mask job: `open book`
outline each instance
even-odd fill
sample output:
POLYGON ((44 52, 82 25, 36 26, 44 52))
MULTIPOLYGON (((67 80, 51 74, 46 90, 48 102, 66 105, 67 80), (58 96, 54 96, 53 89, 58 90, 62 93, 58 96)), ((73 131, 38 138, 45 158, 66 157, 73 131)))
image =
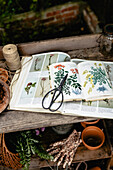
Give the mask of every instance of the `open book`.
POLYGON ((113 98, 113 88, 106 70, 104 63, 97 61, 84 61, 77 64, 73 62, 67 62, 55 63, 50 66, 50 72, 51 82, 52 88, 57 87, 58 87, 61 81, 66 74, 68 74, 68 76, 65 84, 63 88, 64 100, 66 101, 77 100, 81 100, 92 101, 97 100, 108 99, 113 98))
POLYGON ((58 86, 62 78, 63 78, 67 70, 68 75, 66 84, 64 88, 64 99, 69 102, 64 102, 62 107, 58 112, 63 114, 72 115, 92 117, 109 118, 113 118, 113 99, 109 99, 113 97, 113 92, 111 84, 111 81, 113 85, 113 62, 104 62, 90 61, 79 59, 71 59, 67 53, 59 52, 50 52, 48 53, 36 54, 32 56, 28 57, 22 57, 22 68, 20 73, 17 71, 12 81, 11 86, 11 98, 9 106, 9 109, 14 110, 21 110, 39 112, 44 112, 54 113, 49 111, 42 108, 42 100, 46 93, 51 90, 51 85, 58 86), (57 74, 63 70, 62 74, 57 74), (83 99, 87 100, 87 102, 85 102, 83 99), (89 100, 96 100, 91 102, 89 100), (51 80, 49 79, 51 74, 51 80), (55 77, 58 77, 57 81, 55 77), (77 101, 71 101, 75 99, 77 101), (110 81, 109 79, 110 76, 110 81))

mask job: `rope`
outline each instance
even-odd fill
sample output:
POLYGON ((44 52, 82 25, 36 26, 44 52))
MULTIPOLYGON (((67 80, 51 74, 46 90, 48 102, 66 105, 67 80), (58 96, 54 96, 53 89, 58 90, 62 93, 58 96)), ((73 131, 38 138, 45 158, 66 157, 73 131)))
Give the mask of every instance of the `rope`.
MULTIPOLYGON (((21 64, 21 68, 20 69, 16 71, 16 73, 10 71, 8 71, 12 82, 12 78, 11 77, 12 77, 11 74, 15 74, 16 75, 17 74, 18 75, 17 78, 11 83, 11 85, 10 85, 10 100, 12 98, 12 94, 13 94, 12 87, 13 87, 13 85, 17 82, 18 79, 19 79, 20 73, 21 73, 22 69, 28 63, 34 58, 32 56, 28 56, 29 57, 31 58, 23 64, 21 64)), ((27 56, 26 56, 27 57, 27 56)))

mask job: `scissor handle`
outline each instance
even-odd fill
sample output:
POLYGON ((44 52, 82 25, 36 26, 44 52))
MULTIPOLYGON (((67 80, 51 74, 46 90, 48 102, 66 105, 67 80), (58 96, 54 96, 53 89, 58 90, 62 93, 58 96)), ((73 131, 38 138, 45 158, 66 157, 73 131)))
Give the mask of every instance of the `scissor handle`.
POLYGON ((48 109, 53 112, 57 111, 61 106, 63 102, 64 98, 63 96, 63 92, 57 88, 54 89, 50 91, 43 97, 42 102, 42 106, 44 109, 48 109), (51 109, 52 105, 53 105, 60 94, 62 94, 62 99, 60 103, 60 104, 57 109, 51 109), (44 105, 44 101, 47 96, 51 93, 53 92, 54 91, 51 101, 48 107, 45 107, 44 105), (55 96, 56 92, 58 92, 58 91, 60 92, 56 95, 58 96, 55 96))

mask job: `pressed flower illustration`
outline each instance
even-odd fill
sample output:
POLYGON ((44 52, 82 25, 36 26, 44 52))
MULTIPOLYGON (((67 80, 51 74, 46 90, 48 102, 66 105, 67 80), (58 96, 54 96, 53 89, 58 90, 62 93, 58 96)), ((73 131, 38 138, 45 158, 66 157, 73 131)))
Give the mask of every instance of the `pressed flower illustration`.
MULTIPOLYGON (((70 87, 73 87, 73 91, 72 92, 76 94, 77 94, 75 90, 78 89, 81 91, 81 85, 77 82, 77 78, 78 70, 76 69, 70 69, 70 70, 73 74, 69 76, 68 77, 64 85, 63 89, 64 93, 69 95, 71 94, 70 87)), ((59 71, 57 71, 53 74, 55 74, 55 78, 54 83, 55 81, 55 87, 58 87, 59 86, 61 81, 68 72, 69 74, 69 71, 65 71, 64 68, 66 66, 59 64, 53 67, 59 71)), ((77 93, 80 94, 80 92, 77 93)))
POLYGON ((51 65, 51 59, 54 55, 55 54, 51 54, 49 58, 49 65, 51 65))
POLYGON ((40 69, 41 68, 37 68, 38 63, 41 59, 40 58, 36 58, 35 60, 34 69, 35 71, 39 71, 40 69))
POLYGON ((29 82, 25 88, 25 90, 27 93, 28 95, 29 93, 29 89, 30 91, 31 87, 35 87, 36 83, 35 81, 35 83, 29 82))
POLYGON ((49 67, 52 63, 52 61, 51 60, 54 55, 55 54, 50 54, 48 61, 49 62, 47 66, 46 66, 49 71, 49 67))
POLYGON ((67 55, 64 60, 65 61, 70 61, 70 59, 67 55))
POLYGON ((103 86, 104 84, 108 84, 108 85, 111 89, 112 87, 109 80, 108 79, 108 78, 105 71, 101 66, 103 65, 100 63, 97 65, 97 63, 94 63, 94 66, 92 66, 90 71, 87 70, 83 71, 83 75, 86 74, 85 80, 86 79, 84 83, 83 87, 86 87, 87 84, 90 83, 90 86, 88 90, 88 94, 92 92, 92 90, 98 82, 99 85, 101 86, 96 90, 104 92, 105 91, 108 89, 103 86))
POLYGON ((110 80, 110 78, 111 69, 110 65, 107 65, 106 68, 107 73, 109 77, 110 80))
POLYGON ((41 80, 40 85, 42 89, 42 91, 40 95, 44 96, 43 95, 44 91, 44 84, 46 80, 46 78, 45 77, 41 78, 41 80))

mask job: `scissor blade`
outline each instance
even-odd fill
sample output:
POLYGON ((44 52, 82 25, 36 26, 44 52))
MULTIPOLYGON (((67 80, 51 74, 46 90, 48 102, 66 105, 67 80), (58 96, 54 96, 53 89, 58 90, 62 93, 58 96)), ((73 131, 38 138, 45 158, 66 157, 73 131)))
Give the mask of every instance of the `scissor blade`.
POLYGON ((60 87, 63 87, 66 81, 68 74, 66 74, 60 84, 60 87))

